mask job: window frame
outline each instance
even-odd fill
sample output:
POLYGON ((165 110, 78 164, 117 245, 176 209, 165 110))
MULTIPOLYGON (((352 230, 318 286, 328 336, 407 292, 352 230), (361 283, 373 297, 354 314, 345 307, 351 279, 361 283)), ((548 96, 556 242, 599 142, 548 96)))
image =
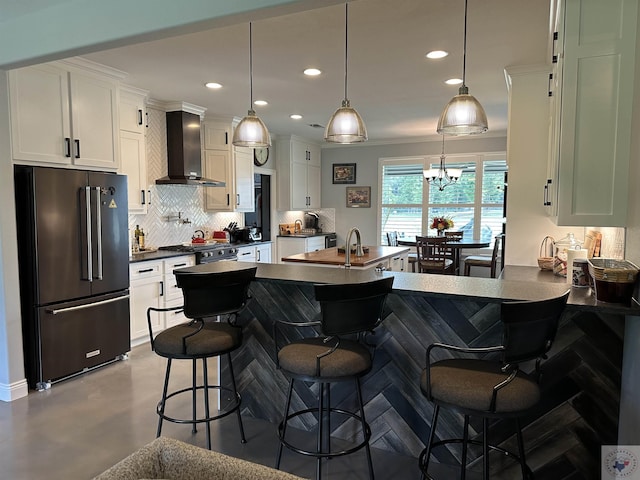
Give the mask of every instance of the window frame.
MULTIPOLYGON (((430 222, 428 211, 434 206, 445 208, 473 208, 473 219, 482 218, 482 209, 487 208, 503 207, 506 200, 506 196, 502 203, 483 203, 482 191, 485 169, 485 162, 496 161, 507 161, 507 155, 506 150, 496 152, 478 152, 446 155, 446 164, 474 163, 476 168, 474 198, 473 204, 464 203, 430 204, 429 199, 431 185, 423 179, 422 204, 383 204, 383 170, 385 165, 414 165, 422 163, 423 169, 428 169, 433 164, 439 165, 440 155, 396 157, 385 157, 379 158, 378 165, 378 198, 376 215, 377 219, 377 237, 382 243, 382 208, 389 208, 420 208, 422 212, 422 232, 428 231, 430 222)), ((473 238, 480 237, 481 222, 474 222, 473 238)), ((454 184, 445 188, 455 188, 454 184)), ((508 171, 508 163, 505 170, 508 171)))

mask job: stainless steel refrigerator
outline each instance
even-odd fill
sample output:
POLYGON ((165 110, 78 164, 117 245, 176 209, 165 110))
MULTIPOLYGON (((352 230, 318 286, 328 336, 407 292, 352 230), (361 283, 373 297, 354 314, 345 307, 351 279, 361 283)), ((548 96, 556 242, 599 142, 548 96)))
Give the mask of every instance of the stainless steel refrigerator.
POLYGON ((130 350, 129 305, 129 269, 127 191, 126 176, 107 173, 43 167, 15 166, 14 170, 23 335, 27 376, 31 388, 44 389, 57 381, 119 358, 130 350))

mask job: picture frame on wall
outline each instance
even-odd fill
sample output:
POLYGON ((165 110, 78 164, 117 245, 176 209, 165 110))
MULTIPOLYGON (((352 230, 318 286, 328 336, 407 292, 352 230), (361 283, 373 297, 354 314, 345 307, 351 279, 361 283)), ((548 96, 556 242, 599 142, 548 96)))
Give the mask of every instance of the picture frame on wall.
POLYGON ((333 164, 333 184, 356 184, 356 163, 348 163, 346 164, 333 164))
POLYGON ((371 186, 360 186, 358 187, 346 187, 346 206, 350 208, 371 208, 371 186))

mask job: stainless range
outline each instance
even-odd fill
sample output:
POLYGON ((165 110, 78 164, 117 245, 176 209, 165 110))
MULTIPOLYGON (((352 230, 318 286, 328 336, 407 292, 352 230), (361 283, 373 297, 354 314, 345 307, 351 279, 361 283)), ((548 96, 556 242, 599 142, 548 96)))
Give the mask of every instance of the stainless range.
POLYGON ((195 253, 195 264, 200 264, 211 263, 219 261, 237 261, 237 255, 238 249, 232 246, 228 243, 217 243, 215 244, 206 244, 174 245, 159 247, 160 250, 167 250, 188 253, 195 253))

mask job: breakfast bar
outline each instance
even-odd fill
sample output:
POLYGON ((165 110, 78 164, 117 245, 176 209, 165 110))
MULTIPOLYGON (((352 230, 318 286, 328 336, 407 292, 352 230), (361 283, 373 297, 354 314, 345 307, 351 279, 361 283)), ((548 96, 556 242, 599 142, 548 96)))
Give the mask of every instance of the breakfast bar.
MULTIPOLYGON (((500 343, 502 329, 499 317, 500 302, 511 300, 536 300, 560 295, 569 287, 564 283, 448 276, 367 270, 316 268, 299 264, 256 264, 258 268, 256 280, 250 289, 252 299, 240 318, 246 328, 244 345, 233 357, 242 396, 242 413, 279 423, 288 382, 276 368, 272 320, 311 321, 320 312, 312 291, 314 283, 359 283, 386 276, 394 276, 393 293, 388 297, 384 322, 375 335, 377 347, 373 371, 363 382, 365 409, 373 429, 372 446, 417 457, 422 449, 429 433, 433 407, 420 392, 419 378, 425 363, 425 347, 437 341, 464 346, 496 345, 500 343)), ((574 468, 570 458, 580 454, 583 478, 593 478, 593 472, 599 471, 600 445, 618 443, 621 392, 627 387, 622 383, 625 319, 640 315, 639 306, 601 305, 585 292, 572 292, 553 347, 543 368, 543 400, 534 415, 524 421, 525 442, 529 451, 528 461, 533 470, 552 463, 574 468)), ((191 272, 223 271, 246 268, 251 265, 223 262, 187 268, 191 272)), ((292 401, 296 409, 310 407, 316 395, 305 386, 296 389, 292 401)), ((451 414, 441 417, 441 431, 461 431, 462 417, 451 414)), ((495 442, 513 447, 512 428, 492 427, 495 442)), ((348 422, 332 425, 332 435, 347 439, 354 433, 348 422)), ((435 455, 439 462, 455 464, 457 452, 439 448, 435 455)), ((331 393, 348 407, 353 406, 353 392, 337 388, 331 393)), ((301 418, 296 427, 309 430, 314 424, 313 418, 301 418)), ((284 335, 297 339, 305 330, 293 328, 284 335)), ((471 421, 471 436, 477 435, 482 425, 471 421)), ((503 468, 498 458, 492 465, 503 468)), ((513 466, 507 461, 504 468, 513 466)))

